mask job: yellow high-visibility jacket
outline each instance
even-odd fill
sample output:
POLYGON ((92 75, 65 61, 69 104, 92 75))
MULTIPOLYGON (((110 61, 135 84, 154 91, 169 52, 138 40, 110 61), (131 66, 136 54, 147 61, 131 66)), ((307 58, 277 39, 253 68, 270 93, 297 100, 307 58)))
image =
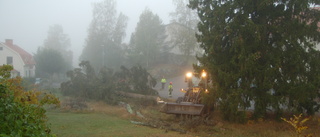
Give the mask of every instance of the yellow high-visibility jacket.
POLYGON ((168 87, 169 91, 171 89, 172 91, 173 87, 172 84, 171 86, 170 84, 168 87))
POLYGON ((162 78, 161 81, 161 83, 166 83, 166 79, 164 78, 162 78))

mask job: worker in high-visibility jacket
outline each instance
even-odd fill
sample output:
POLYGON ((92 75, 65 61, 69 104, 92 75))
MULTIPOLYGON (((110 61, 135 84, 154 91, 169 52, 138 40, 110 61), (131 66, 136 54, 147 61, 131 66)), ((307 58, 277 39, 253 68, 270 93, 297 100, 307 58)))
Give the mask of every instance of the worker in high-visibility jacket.
POLYGON ((172 97, 172 93, 173 89, 172 83, 171 81, 168 87, 169 95, 167 96, 172 97))
POLYGON ((161 83, 162 85, 161 90, 163 90, 165 86, 166 83, 166 79, 164 77, 161 79, 161 83))

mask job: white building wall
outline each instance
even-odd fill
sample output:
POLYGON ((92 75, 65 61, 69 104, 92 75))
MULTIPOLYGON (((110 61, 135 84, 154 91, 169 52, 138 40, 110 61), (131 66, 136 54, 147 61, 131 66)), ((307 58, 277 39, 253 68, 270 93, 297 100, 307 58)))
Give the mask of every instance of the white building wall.
POLYGON ((7 64, 7 57, 12 57, 13 59, 12 66, 13 64, 14 69, 20 72, 20 76, 23 77, 27 76, 26 75, 24 69, 24 63, 22 59, 18 53, 11 49, 7 46, 2 43, 0 45, 0 49, 1 49, 2 46, 2 50, 0 50, 0 64, 2 66, 3 64, 7 64))
POLYGON ((29 66, 25 66, 24 69, 25 73, 24 77, 35 77, 35 67, 34 65, 31 69, 29 66))

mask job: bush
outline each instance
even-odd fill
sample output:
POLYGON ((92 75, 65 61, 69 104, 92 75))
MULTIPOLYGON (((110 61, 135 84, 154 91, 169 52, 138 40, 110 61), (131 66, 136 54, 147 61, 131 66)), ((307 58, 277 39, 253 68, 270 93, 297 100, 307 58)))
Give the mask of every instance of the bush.
POLYGON ((44 104, 59 104, 59 100, 49 93, 44 95, 39 92, 29 91, 24 91, 21 86, 21 78, 10 78, 10 70, 13 70, 12 66, 5 65, 0 68, 0 128, 0 136, 27 136, 25 137, 34 136, 54 136, 50 134, 50 130, 47 124, 47 118, 45 114, 46 111, 43 107, 44 104))
POLYGON ((45 114, 45 110, 43 108, 36 105, 24 105, 23 103, 19 102, 15 102, 14 99, 13 93, 12 91, 8 91, 8 88, 3 85, 0 85, 1 98, 0 101, 0 118, 1 116, 0 123, 1 121, 0 129, 1 135, 18 136, 49 136, 50 134, 50 130, 48 126, 46 124, 47 119, 45 114))

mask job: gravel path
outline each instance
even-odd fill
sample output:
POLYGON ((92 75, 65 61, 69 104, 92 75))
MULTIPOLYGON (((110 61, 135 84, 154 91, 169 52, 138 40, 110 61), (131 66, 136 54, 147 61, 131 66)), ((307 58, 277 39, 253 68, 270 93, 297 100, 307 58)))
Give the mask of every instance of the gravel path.
POLYGON ((185 77, 186 76, 182 75, 180 76, 179 76, 167 79, 167 82, 164 89, 162 91, 161 88, 161 82, 159 81, 158 80, 157 84, 154 89, 157 90, 160 96, 160 97, 167 98, 168 98, 168 86, 171 81, 173 83, 173 87, 172 98, 174 99, 178 99, 176 98, 181 97, 185 94, 179 90, 182 88, 186 89, 187 87, 187 83, 185 83, 185 77))

